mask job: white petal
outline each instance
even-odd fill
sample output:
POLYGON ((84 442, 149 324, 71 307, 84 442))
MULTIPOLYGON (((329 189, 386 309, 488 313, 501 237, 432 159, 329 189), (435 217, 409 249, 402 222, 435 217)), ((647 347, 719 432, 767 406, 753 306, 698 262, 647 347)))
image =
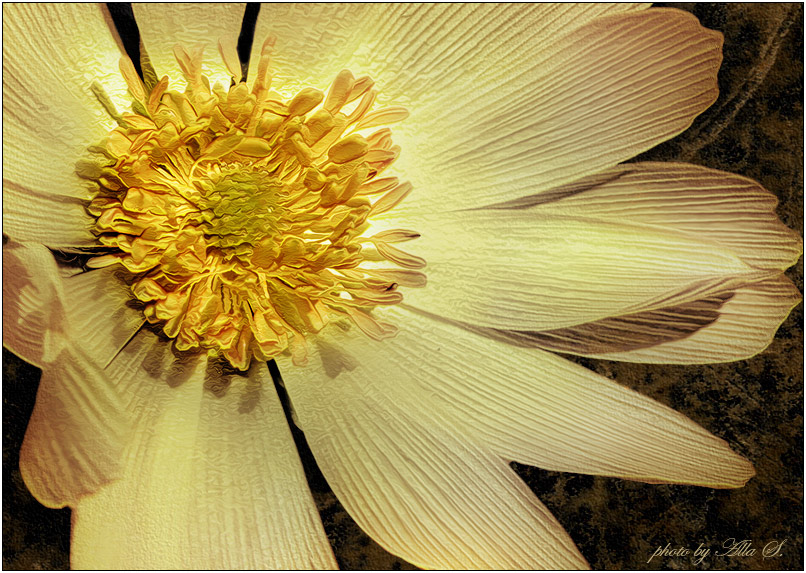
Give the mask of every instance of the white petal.
POLYGON ((405 370, 390 370, 380 354, 371 365, 342 362, 338 359, 352 360, 351 351, 361 351, 361 344, 342 348, 328 341, 315 348, 309 368, 294 368, 288 360, 279 362, 297 414, 321 470, 341 502, 360 526, 386 549, 421 567, 440 569, 578 569, 588 566, 564 530, 510 469, 503 460, 462 437, 458 428, 412 397, 402 398, 398 392, 385 392, 385 386, 403 378, 405 370))
POLYGON ((126 106, 126 87, 117 68, 121 53, 110 32, 99 4, 15 4, 4 7, 3 29, 5 37, 4 46, 3 116, 4 122, 4 231, 17 240, 41 241, 54 246, 87 244, 92 238, 87 229, 87 217, 76 198, 87 198, 86 186, 75 173, 75 165, 89 146, 97 144, 115 125, 89 87, 96 81, 103 87, 120 111, 126 106))
MULTIPOLYGON (((29 188, 9 180, 5 181, 3 188, 3 231, 14 240, 45 244, 53 248, 68 247, 85 247, 97 245, 97 237, 91 233, 93 219, 85 210, 85 201, 77 197, 51 193, 49 189, 49 178, 44 178, 36 184, 36 188, 29 188)), ((61 178, 61 183, 64 184, 75 179, 75 193, 81 193, 80 184, 72 171, 52 175, 61 178)), ((16 158, 10 158, 8 165, 18 165, 20 161, 16 158)))
POLYGON ((477 207, 546 191, 625 160, 685 130, 697 115, 713 103, 717 95, 716 75, 721 61, 721 34, 701 28, 694 16, 675 10, 655 9, 642 12, 599 17, 544 47, 527 68, 511 68, 494 59, 479 62, 479 66, 502 68, 504 89, 494 85, 480 91, 447 86, 440 106, 434 108, 414 102, 410 107, 411 116, 395 129, 394 138, 403 150, 397 164, 417 190, 399 209, 416 213, 477 207))
POLYGON ((618 315, 677 304, 735 284, 759 280, 772 273, 751 268, 729 250, 674 230, 640 224, 572 217, 537 208, 530 210, 496 210, 468 211, 437 217, 420 218, 416 228, 422 237, 405 245, 406 250, 425 259, 428 284, 424 289, 410 289, 404 292, 404 300, 415 307, 446 317, 475 325, 518 330, 544 330, 564 327, 618 315))
MULTIPOLYGON (((347 391, 360 392, 369 387, 376 401, 415 405, 411 415, 434 416, 467 440, 483 444, 506 459, 531 464, 545 469, 614 476, 649 482, 689 483, 714 487, 741 487, 753 474, 752 465, 729 449, 726 443, 673 410, 551 353, 514 346, 480 336, 457 326, 399 308, 389 308, 382 318, 400 328, 396 338, 376 343, 332 327, 326 342, 318 347, 320 358, 312 360, 310 368, 319 369, 323 380, 315 415, 311 415, 312 424, 332 406, 341 411, 354 408, 330 403, 347 391)), ((285 379, 305 379, 304 385, 317 386, 313 373, 299 374, 289 367, 283 370, 285 379)), ((309 433, 308 422, 301 416, 303 429, 309 433)), ((307 387, 295 391, 306 397, 307 387)))
POLYGON ((61 278, 51 252, 41 245, 27 245, 16 243, 10 243, 3 246, 3 345, 28 362, 41 368, 58 355, 68 330, 66 312, 64 308, 64 292, 61 278))
POLYGON ((748 264, 758 268, 783 270, 796 262, 802 252, 802 239, 780 221, 775 212, 777 198, 753 180, 737 175, 694 165, 679 163, 656 163, 648 162, 621 165, 551 192, 558 199, 541 205, 540 210, 553 210, 563 214, 614 221, 624 220, 637 223, 646 223, 676 230, 737 254, 748 264))
POLYGON ((79 498, 93 492, 121 475, 121 454, 128 439, 130 426, 124 400, 116 388, 110 386, 103 372, 76 344, 67 343, 52 363, 46 365, 41 378, 34 409, 28 425, 20 454, 20 468, 25 483, 37 500, 49 507, 60 507, 76 503, 79 498))
POLYGON ((747 359, 764 350, 772 341, 778 328, 793 308, 801 302, 802 296, 788 278, 781 276, 741 288, 731 293, 731 297, 719 310, 719 318, 714 322, 681 339, 648 347, 620 352, 581 352, 577 349, 567 350, 574 353, 612 360, 621 360, 634 362, 693 364, 724 362, 747 359))
POLYGON ((27 245, 11 243, 4 247, 4 305, 3 309, 4 345, 29 362, 42 367, 56 357, 64 341, 79 341, 86 356, 102 369, 108 363, 144 322, 142 311, 133 303, 133 296, 119 269, 110 267, 67 276, 61 274, 50 251, 41 245, 27 245))
POLYGON ((439 348, 429 363, 441 362, 439 384, 432 384, 434 393, 456 410, 456 416, 466 421, 470 431, 509 459, 553 470, 615 476, 647 482, 687 483, 715 487, 739 487, 754 474, 751 464, 729 449, 726 443, 675 411, 618 384, 553 354, 515 347, 479 337, 448 324, 408 317, 400 314, 408 328, 401 334, 408 339, 400 342, 422 357, 428 348, 439 348), (479 360, 467 361, 467 356, 478 356, 479 360))
POLYGON ((107 267, 73 275, 63 280, 65 299, 73 331, 81 335, 82 348, 102 367, 106 366, 123 346, 145 322, 145 318, 124 278, 126 273, 119 267, 107 267))
POLYGON ((531 4, 527 5, 477 4, 271 4, 262 5, 257 25, 250 66, 250 77, 254 77, 263 41, 270 33, 277 37, 272 66, 275 89, 292 93, 303 87, 325 88, 342 68, 350 69, 357 75, 370 74, 380 88, 380 99, 429 106, 502 88, 502 83, 512 79, 511 69, 523 69, 559 34, 567 33, 601 14, 639 8, 631 4, 531 4))
POLYGON ((317 513, 280 404, 265 365, 256 363, 248 376, 223 375, 198 357, 176 357, 165 342, 149 332, 140 332, 110 366, 114 380, 130 397, 129 411, 137 418, 133 438, 125 452, 125 477, 83 500, 74 508, 71 563, 73 568, 130 569, 267 569, 334 568, 335 563, 317 513))
POLYGON ((159 78, 167 74, 171 81, 171 89, 183 90, 186 82, 174 55, 173 47, 178 44, 188 49, 198 45, 205 45, 202 71, 210 81, 210 86, 219 83, 226 89, 230 86, 231 77, 218 51, 218 41, 223 37, 238 37, 243 18, 245 4, 241 3, 227 4, 215 3, 133 3, 133 9, 143 43, 159 78))
MULTIPOLYGON (((255 80, 264 42, 270 35, 277 38, 271 61, 272 88, 287 97, 291 97, 304 87, 314 87, 321 90, 326 89, 340 71, 346 67, 350 56, 362 41, 364 24, 383 11, 379 5, 346 3, 342 4, 324 3, 263 3, 261 7, 256 26, 249 67, 249 80, 255 80)), ((362 70, 353 70, 356 74, 362 70)))

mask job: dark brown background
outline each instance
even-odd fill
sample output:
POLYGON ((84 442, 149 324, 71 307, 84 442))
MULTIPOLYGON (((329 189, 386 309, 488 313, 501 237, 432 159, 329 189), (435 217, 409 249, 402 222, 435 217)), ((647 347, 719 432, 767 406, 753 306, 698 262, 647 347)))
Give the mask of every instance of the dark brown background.
MULTIPOLYGON (((801 304, 793 311, 768 349, 754 359, 736 363, 698 367, 648 366, 582 359, 580 363, 677 409, 724 439, 755 464, 758 474, 745 488, 728 491, 694 487, 648 485, 620 480, 550 472, 524 466, 515 468, 564 525, 594 569, 803 569, 803 356, 801 304), (701 543, 711 549, 711 556, 695 567, 688 558, 658 558, 646 563, 657 547, 667 545, 696 549, 701 543), (750 540, 757 553, 753 556, 715 557, 726 539, 750 540), (779 557, 763 560, 760 549, 771 540, 786 541, 779 557)), ((720 98, 685 134, 639 157, 648 160, 682 160, 746 175, 759 181, 782 200, 778 212, 786 224, 802 232, 803 194, 803 7, 796 4, 687 4, 674 6, 692 11, 704 25, 725 34, 725 59, 720 75, 720 98)), ((38 504, 26 490, 18 471, 18 451, 34 401, 39 372, 3 349, 3 568, 8 569, 63 569, 69 566, 69 510, 48 510, 38 504)), ((339 504, 308 458, 306 464, 327 533, 342 569, 410 569, 411 565, 386 553, 359 530, 339 504)), ((788 273, 803 292, 802 261, 788 273)))

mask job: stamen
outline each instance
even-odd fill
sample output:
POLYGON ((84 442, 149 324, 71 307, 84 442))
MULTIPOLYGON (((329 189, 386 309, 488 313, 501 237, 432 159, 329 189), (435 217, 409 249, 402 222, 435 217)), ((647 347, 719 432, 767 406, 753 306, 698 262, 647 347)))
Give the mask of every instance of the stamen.
POLYGON ((307 337, 335 321, 347 321, 377 340, 394 335, 396 329, 371 315, 376 306, 397 304, 404 297, 397 288, 425 286, 424 260, 389 245, 418 238, 416 231, 391 229, 367 238, 368 219, 395 208, 413 189, 393 177, 378 177, 400 154, 387 127, 365 136, 357 131, 402 121, 409 114, 398 106, 372 111, 375 95, 370 78, 355 78, 347 69, 339 73, 327 93, 307 87, 288 101, 271 90, 270 60, 274 39, 265 41, 252 88, 241 82, 234 38, 221 42, 220 49, 235 82, 227 91, 217 85, 211 90, 201 71, 202 51, 176 47, 175 54, 189 85, 183 94, 168 90, 168 77, 162 78, 149 93, 128 57, 121 61, 121 71, 137 104, 133 112, 118 116, 120 126, 111 132, 96 163, 80 162, 76 172, 94 183, 94 196, 87 210, 96 217, 95 230, 102 244, 118 250, 88 261, 92 268, 120 263, 133 274, 132 292, 144 304, 147 321, 160 324, 179 350, 203 349, 213 356, 222 356, 238 369, 247 368, 252 356, 265 361, 287 350, 297 364, 305 362, 307 337), (404 268, 373 268, 363 263, 380 259, 404 268))

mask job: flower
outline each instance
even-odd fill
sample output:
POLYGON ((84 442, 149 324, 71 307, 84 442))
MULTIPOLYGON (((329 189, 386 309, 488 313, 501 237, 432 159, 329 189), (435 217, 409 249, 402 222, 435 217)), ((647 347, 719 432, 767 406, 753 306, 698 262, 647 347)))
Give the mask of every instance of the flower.
MULTIPOLYGON (((334 326, 311 338, 309 365, 297 368, 282 354, 277 359, 300 424, 331 486, 358 522, 381 544, 421 566, 580 566, 584 563, 561 528, 505 465, 511 459, 550 469, 722 487, 741 486, 753 470, 720 441, 679 415, 539 348, 639 361, 706 362, 747 357, 762 349, 799 296, 781 272, 800 255, 800 242, 774 217, 771 196, 744 178, 681 164, 615 164, 684 129, 714 98, 720 39, 680 12, 664 10, 596 17, 574 12, 539 18, 520 7, 515 21, 499 8, 403 7, 379 8, 313 7, 327 26, 301 28, 292 6, 264 9, 261 24, 278 35, 277 84, 299 90, 346 66, 371 73, 392 102, 405 105, 413 116, 393 132, 404 151, 397 163, 417 191, 386 218, 391 229, 413 220, 422 236, 411 248, 427 260, 428 287, 405 291, 405 303, 378 313, 401 328, 396 338, 378 342, 334 326), (529 196, 520 209, 474 209, 529 196), (469 10, 436 27, 440 10, 469 10), (662 447, 681 452, 673 461, 661 455, 662 447), (446 35, 434 50, 428 32, 446 35), (369 37, 343 31, 371 30, 369 37)), ((26 58, 8 63, 11 77, 23 78, 18 61, 44 72, 35 93, 7 87, 7 145, 6 227, 5 344, 43 369, 42 386, 22 456, 28 485, 44 503, 74 506, 73 565, 242 567, 333 564, 265 369, 254 361, 248 377, 219 372, 197 357, 174 358, 166 341, 142 327, 142 314, 125 306, 131 297, 112 267, 68 277, 59 276, 50 253, 36 244, 71 248, 95 243, 84 210, 89 196, 69 175, 82 149, 109 131, 108 125, 91 133, 104 116, 80 96, 93 79, 101 82, 114 100, 127 91, 109 75, 119 54, 101 39, 95 51, 55 53, 21 49, 26 58), (33 166, 15 150, 52 149, 53 164, 33 166), (40 115, 11 112, 36 108, 40 115)), ((65 42, 100 14, 91 7, 17 7, 8 29, 24 31, 43 10, 57 10, 65 42)), ((175 21, 157 8, 137 9, 146 45, 157 69, 173 69, 157 54, 167 54, 175 21)), ((214 25, 231 31, 230 9, 224 9, 214 25)))

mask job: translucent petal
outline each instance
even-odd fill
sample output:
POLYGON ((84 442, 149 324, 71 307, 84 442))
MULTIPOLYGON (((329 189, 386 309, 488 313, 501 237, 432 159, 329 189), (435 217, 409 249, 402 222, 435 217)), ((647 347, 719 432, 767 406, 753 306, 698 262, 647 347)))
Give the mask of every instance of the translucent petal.
POLYGON ((782 275, 730 292, 731 298, 719 309, 719 318, 713 323, 683 338, 648 347, 619 352, 580 352, 575 349, 570 352, 608 359, 635 362, 697 364, 741 360, 749 358, 764 350, 772 341, 778 328, 794 307, 801 302, 802 296, 790 280, 782 275))
POLYGON ((41 245, 10 243, 4 247, 4 305, 3 309, 4 345, 28 362, 42 367, 55 358, 63 341, 80 341, 87 358, 103 369, 144 322, 142 311, 132 302, 133 296, 118 266, 65 276, 61 273, 51 252, 41 245))
POLYGON ((126 448, 124 478, 84 499, 74 508, 71 563, 73 568, 130 569, 270 569, 335 568, 335 564, 282 411, 265 364, 255 364, 247 376, 227 374, 198 356, 176 356, 165 342, 146 330, 137 335, 111 366, 116 384, 129 398, 128 409, 136 419, 134 438, 126 448))
POLYGON ((68 331, 62 280, 51 252, 43 246, 8 243, 3 248, 3 345, 28 362, 41 368, 57 356, 68 331))
POLYGON ((75 504, 80 497, 90 494, 121 475, 121 454, 129 436, 130 424, 125 402, 118 390, 110 385, 104 372, 74 343, 66 341, 57 357, 43 369, 34 409, 28 425, 20 454, 20 468, 25 483, 37 500, 49 507, 61 507, 75 504))
MULTIPOLYGON (((627 221, 655 225, 676 230, 737 254, 748 264, 758 268, 782 270, 794 264, 802 253, 802 241, 798 234, 785 226, 776 215, 777 198, 753 180, 737 175, 699 166, 681 163, 656 163, 648 162, 620 165, 553 191, 557 199, 540 205, 540 210, 613 221, 627 221)), ((519 204, 524 204, 531 199, 524 199, 519 204)))

